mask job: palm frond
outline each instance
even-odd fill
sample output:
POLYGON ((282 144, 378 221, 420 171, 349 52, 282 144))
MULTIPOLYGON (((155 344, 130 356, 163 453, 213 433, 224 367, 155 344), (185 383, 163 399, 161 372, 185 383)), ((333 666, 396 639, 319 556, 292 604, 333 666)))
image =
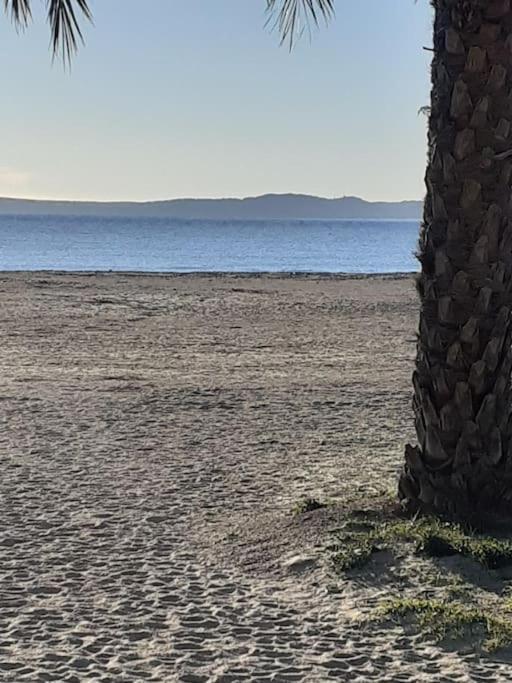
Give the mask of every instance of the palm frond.
POLYGON ((271 16, 277 17, 275 24, 281 35, 281 43, 288 41, 290 49, 292 47, 297 37, 300 37, 305 29, 310 26, 311 21, 318 26, 320 18, 328 22, 333 16, 335 11, 334 4, 335 0, 266 0, 267 10, 271 16))
POLYGON ((31 17, 31 13, 30 0, 4 0, 4 9, 6 14, 10 16, 13 22, 17 28, 24 28, 28 23, 31 17))
MULTIPOLYGON (((288 41, 291 49, 295 41, 312 22, 317 26, 321 18, 328 22, 334 14, 334 8, 335 0, 266 0, 266 7, 270 17, 276 17, 276 25, 281 35, 281 42, 288 41)), ((92 15, 87 0, 45 0, 51 32, 51 46, 54 57, 60 52, 65 63, 69 63, 83 37, 79 22, 77 18, 78 13, 82 14, 88 21, 92 21, 92 15)), ((31 0, 3 0, 5 12, 10 16, 17 27, 25 27, 31 18, 31 0)))
MULTIPOLYGON (((54 57, 61 53, 64 63, 69 63, 73 55, 77 50, 79 42, 83 42, 83 37, 78 18, 79 13, 88 20, 92 22, 92 15, 88 5, 88 0, 45 0, 47 8, 47 13, 51 31, 51 47, 54 57)), ((31 0, 3 0, 4 10, 11 18, 17 28, 24 28, 32 18, 31 7, 31 0)))
POLYGON ((87 0, 47 0, 48 20, 50 24, 51 34, 51 45, 54 57, 60 52, 65 63, 69 63, 73 55, 77 50, 79 41, 83 43, 83 35, 77 17, 77 9, 87 20, 92 21, 92 15, 88 5, 87 0))

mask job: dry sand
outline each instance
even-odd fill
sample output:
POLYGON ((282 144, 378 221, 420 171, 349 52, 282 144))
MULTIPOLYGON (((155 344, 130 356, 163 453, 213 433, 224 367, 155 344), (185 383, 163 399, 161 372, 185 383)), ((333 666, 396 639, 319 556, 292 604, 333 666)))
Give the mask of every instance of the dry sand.
POLYGON ((289 511, 303 495, 362 500, 393 490, 405 440, 412 437, 409 384, 414 350, 416 299, 412 278, 345 279, 338 277, 89 275, 0 274, 0 372, 2 377, 0 451, 0 681, 157 682, 383 681, 505 681, 511 678, 507 660, 444 649, 393 624, 362 625, 361 620, 386 594, 386 579, 376 573, 372 582, 333 578, 329 573, 322 548, 329 525, 337 523, 326 513, 296 518, 289 511))

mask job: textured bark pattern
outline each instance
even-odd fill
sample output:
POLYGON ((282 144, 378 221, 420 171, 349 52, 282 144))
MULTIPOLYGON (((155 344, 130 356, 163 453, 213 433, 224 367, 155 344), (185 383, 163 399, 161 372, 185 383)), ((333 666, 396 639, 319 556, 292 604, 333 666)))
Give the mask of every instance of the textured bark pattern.
POLYGON ((418 447, 406 447, 406 462, 399 485, 401 501, 411 510, 432 511, 474 521, 487 512, 502 512, 512 508, 512 433, 510 376, 512 367, 511 311, 512 307, 512 14, 511 0, 435 0, 434 55, 432 70, 432 96, 429 135, 429 157, 426 178, 427 193, 419 252, 422 269, 418 282, 421 309, 416 368, 414 375, 414 404, 418 447))

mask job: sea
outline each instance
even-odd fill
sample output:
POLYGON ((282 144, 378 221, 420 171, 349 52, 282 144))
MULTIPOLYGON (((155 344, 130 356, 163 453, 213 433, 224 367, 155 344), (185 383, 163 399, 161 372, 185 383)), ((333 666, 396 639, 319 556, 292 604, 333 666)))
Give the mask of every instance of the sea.
POLYGON ((72 271, 217 272, 272 272, 395 273, 418 271, 418 265, 414 255, 418 238, 419 220, 193 220, 150 218, 0 215, 0 271, 49 270, 72 271))

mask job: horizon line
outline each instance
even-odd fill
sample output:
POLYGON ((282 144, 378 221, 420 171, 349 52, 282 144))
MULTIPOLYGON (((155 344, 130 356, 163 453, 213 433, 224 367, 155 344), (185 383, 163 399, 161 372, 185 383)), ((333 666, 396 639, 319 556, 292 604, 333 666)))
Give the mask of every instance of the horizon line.
POLYGON ((257 195, 237 196, 222 196, 210 197, 206 196, 190 197, 179 197, 160 199, 100 199, 73 199, 51 198, 21 197, 6 196, 0 195, 0 201, 17 201, 36 202, 104 204, 135 204, 139 205, 163 203, 182 201, 242 201, 266 198, 271 197, 301 197, 311 199, 318 199, 326 201, 339 201, 345 199, 355 199, 370 204, 390 204, 413 203, 422 203, 423 199, 378 200, 369 200, 357 195, 346 195, 329 197, 298 192, 287 192, 277 193, 269 192, 257 195))

